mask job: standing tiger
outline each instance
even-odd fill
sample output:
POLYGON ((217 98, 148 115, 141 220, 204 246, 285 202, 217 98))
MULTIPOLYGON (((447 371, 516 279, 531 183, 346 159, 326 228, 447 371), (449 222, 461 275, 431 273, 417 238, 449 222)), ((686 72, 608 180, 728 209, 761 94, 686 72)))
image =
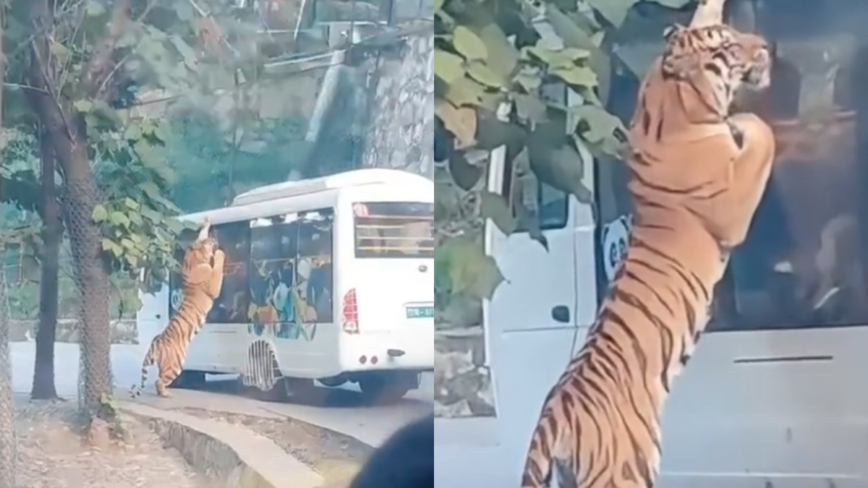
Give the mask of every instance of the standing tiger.
POLYGON ((156 362, 158 368, 158 375, 155 383, 157 395, 168 398, 167 388, 181 373, 189 344, 203 325, 215 299, 219 296, 222 286, 225 254, 218 247, 216 239, 209 237, 210 221, 206 219, 196 239, 186 252, 182 264, 181 277, 183 285, 183 300, 166 328, 152 340, 142 363, 141 386, 133 385, 130 393, 133 398, 140 395, 146 384, 148 367, 156 362))
POLYGON ((708 320, 714 286, 722 277, 731 249, 742 242, 769 177, 774 153, 773 132, 761 119, 749 114, 729 115, 734 93, 741 86, 758 89, 769 85, 770 53, 763 38, 719 24, 686 27, 674 26, 666 30, 664 52, 652 66, 642 85, 630 130, 632 153, 627 163, 629 175, 628 187, 635 206, 628 251, 610 286, 587 340, 548 395, 532 437, 522 476, 522 488, 550 486, 554 470, 561 488, 651 488, 656 481, 661 453, 660 415, 673 380, 687 362, 708 320))

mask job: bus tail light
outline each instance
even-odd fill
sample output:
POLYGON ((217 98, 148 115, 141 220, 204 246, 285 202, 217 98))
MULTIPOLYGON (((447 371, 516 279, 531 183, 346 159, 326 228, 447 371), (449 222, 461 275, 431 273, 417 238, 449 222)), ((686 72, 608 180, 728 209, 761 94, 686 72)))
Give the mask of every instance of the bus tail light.
POLYGON ((358 320, 358 309, 355 289, 351 289, 343 296, 342 307, 342 315, 341 320, 343 332, 354 334, 359 333, 358 320))

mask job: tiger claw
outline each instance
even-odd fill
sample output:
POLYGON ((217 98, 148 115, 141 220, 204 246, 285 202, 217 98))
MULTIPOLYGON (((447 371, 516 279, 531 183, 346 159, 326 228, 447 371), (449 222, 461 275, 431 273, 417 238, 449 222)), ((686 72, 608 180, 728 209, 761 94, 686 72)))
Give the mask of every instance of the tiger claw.
POLYGON ((208 236, 211 224, 211 221, 210 217, 206 217, 203 222, 201 229, 198 236, 198 240, 204 240, 208 238, 208 236))

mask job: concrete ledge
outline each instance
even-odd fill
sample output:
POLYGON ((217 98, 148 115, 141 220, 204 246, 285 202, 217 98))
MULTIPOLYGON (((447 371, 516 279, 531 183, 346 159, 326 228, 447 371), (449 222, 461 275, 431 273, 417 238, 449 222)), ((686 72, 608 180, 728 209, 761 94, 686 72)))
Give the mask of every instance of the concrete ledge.
POLYGON ((214 488, 318 488, 325 483, 321 476, 293 457, 269 439, 258 435, 247 429, 227 423, 204 419, 169 410, 163 410, 134 402, 118 402, 118 407, 122 412, 149 422, 151 426, 167 445, 176 448, 193 468, 207 475, 214 483, 214 488))

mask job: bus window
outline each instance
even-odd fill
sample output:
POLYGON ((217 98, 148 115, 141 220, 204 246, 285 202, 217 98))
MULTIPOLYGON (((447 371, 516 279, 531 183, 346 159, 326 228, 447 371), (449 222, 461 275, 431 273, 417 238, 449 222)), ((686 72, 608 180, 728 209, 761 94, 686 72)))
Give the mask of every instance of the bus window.
POLYGON ((355 233, 355 254, 357 258, 394 258, 398 257, 425 258, 434 258, 433 219, 433 203, 415 202, 360 202, 353 205, 355 233))
POLYGON ((216 225, 212 231, 225 255, 224 277, 220 296, 215 302, 208 316, 207 322, 216 324, 247 323, 250 298, 248 283, 248 264, 250 252, 250 224, 246 221, 216 225))
POLYGON ((332 243, 333 227, 333 211, 328 209, 302 213, 298 222, 297 291, 304 310, 300 317, 306 323, 328 323, 333 321, 332 303, 333 289, 333 247, 332 243))
POLYGON ((254 324, 254 329, 260 329, 267 324, 286 323, 296 322, 295 305, 292 298, 295 282, 295 264, 298 248, 298 218, 294 215, 255 219, 251 223, 250 280, 251 304, 248 311, 248 320, 254 324))
POLYGON ((733 252, 727 277, 720 286, 715 306, 716 317, 709 330, 750 330, 848 326, 868 324, 868 289, 866 285, 866 260, 860 236, 868 234, 861 226, 867 223, 859 217, 861 164, 856 157, 853 113, 831 111, 823 123, 812 124, 797 118, 773 122, 777 144, 776 160, 770 181, 751 224, 746 241, 733 252))
MULTIPOLYGON (((568 194, 546 184, 541 182, 532 175, 525 175, 522 180, 524 187, 523 195, 513 195, 510 201, 521 198, 523 206, 532 214, 537 213, 541 230, 560 229, 566 226, 568 215, 568 194)), ((512 162, 506 162, 505 175, 502 190, 502 195, 509 195, 516 186, 513 180, 514 175, 511 166, 512 162)), ((517 220, 516 232, 527 232, 525 221, 517 220)), ((517 213, 513 204, 513 214, 517 219, 517 213)))

